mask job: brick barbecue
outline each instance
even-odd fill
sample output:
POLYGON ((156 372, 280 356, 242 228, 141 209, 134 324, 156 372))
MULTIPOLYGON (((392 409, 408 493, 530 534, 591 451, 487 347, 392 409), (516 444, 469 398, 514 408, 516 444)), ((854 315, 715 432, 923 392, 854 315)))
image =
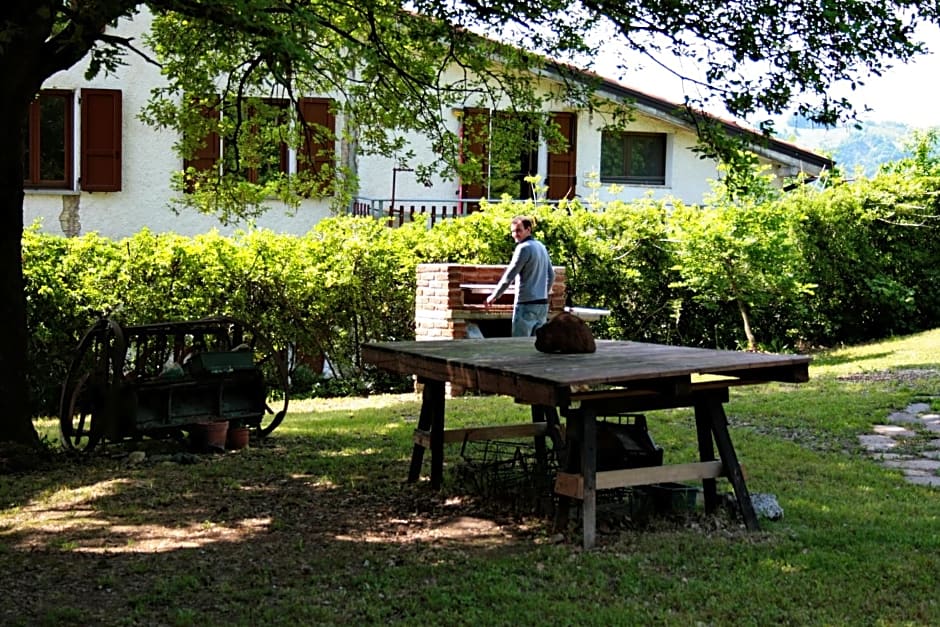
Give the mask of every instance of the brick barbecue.
MULTIPOLYGON (((505 269, 504 265, 437 264, 419 264, 416 273, 415 328, 416 340, 464 339, 470 336, 469 331, 474 325, 484 337, 507 337, 511 335, 511 322, 514 293, 512 286, 489 308, 484 307, 485 299, 492 291, 505 269)), ((556 275, 549 306, 549 316, 564 310, 566 281, 565 267, 554 266, 556 275)), ((463 389, 448 382, 448 396, 458 396, 463 393, 463 389)))
MULTIPOLYGON (((476 325, 485 337, 505 337, 510 335, 514 293, 512 286, 491 308, 484 308, 484 302, 502 275, 506 266, 502 265, 438 264, 419 264, 417 268, 417 281, 415 309, 415 333, 418 340, 463 339, 468 337, 468 325, 476 325)), ((563 310, 565 303, 565 267, 555 266, 556 277, 549 305, 550 315, 563 310)))

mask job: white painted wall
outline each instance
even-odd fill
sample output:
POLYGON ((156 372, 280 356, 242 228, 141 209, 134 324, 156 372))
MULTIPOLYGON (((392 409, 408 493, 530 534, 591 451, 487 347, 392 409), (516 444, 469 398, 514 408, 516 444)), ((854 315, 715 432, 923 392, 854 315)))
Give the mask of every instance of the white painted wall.
MULTIPOLYGON (((39 219, 45 232, 64 233, 59 221, 64 202, 79 202, 79 218, 82 233, 96 232, 114 239, 129 236, 145 227, 157 232, 175 232, 191 236, 215 228, 226 234, 248 226, 243 223, 223 227, 215 217, 200 214, 193 210, 185 210, 178 215, 170 208, 169 200, 173 195, 170 185, 172 173, 182 168, 182 161, 174 151, 175 133, 158 130, 138 120, 137 115, 149 98, 151 89, 163 83, 158 67, 130 53, 115 77, 100 75, 88 82, 84 78, 87 60, 53 76, 44 83, 43 89, 75 89, 74 191, 48 190, 26 190, 24 205, 24 221, 28 225, 39 219), (122 192, 78 192, 80 120, 78 101, 80 88, 122 89, 122 192)), ((290 233, 304 233, 317 222, 330 214, 327 201, 306 201, 292 217, 280 206, 276 206, 257 221, 257 226, 290 233)), ((134 38, 135 45, 143 48, 142 35, 149 27, 150 19, 145 13, 133 21, 121 20, 116 30, 121 36, 134 38)))
MULTIPOLYGON (((89 82, 84 79, 87 61, 48 79, 43 88, 75 90, 75 190, 77 190, 80 110, 77 101, 81 87, 122 89, 123 105, 123 136, 122 191, 113 193, 48 190, 27 190, 24 207, 26 225, 39 218, 45 231, 53 233, 67 232, 59 220, 65 206, 77 202, 81 233, 96 232, 114 239, 129 236, 145 227, 156 232, 174 232, 189 236, 215 228, 225 234, 250 225, 242 223, 222 226, 216 218, 185 209, 178 215, 169 207, 171 174, 183 166, 173 149, 176 134, 152 128, 136 119, 152 88, 163 83, 158 68, 133 54, 115 76, 99 76, 89 82)), ((622 186, 616 197, 604 186, 598 193, 587 187, 590 173, 600 170, 601 130, 608 122, 602 113, 579 113, 577 135, 578 196, 585 198, 597 193, 601 200, 631 200, 650 195, 658 199, 670 197, 697 204, 710 189, 709 180, 717 176, 716 166, 691 151, 696 139, 692 131, 659 112, 640 110, 629 129, 666 133, 669 137, 667 155, 667 181, 665 186, 622 186)), ((273 206, 254 226, 301 235, 330 213, 329 201, 306 200, 292 216, 281 206, 273 206)), ((397 172, 395 192, 396 200, 424 200, 429 205, 458 201, 458 182, 436 178, 428 188, 417 182, 413 172, 397 172)), ((389 200, 392 191, 394 160, 360 156, 358 160, 361 198, 389 200)), ((142 35, 151 23, 146 13, 133 21, 121 20, 116 30, 121 36, 134 38, 135 44, 143 48, 142 35)), ((428 140, 411 135, 412 145, 425 162, 432 157, 428 140)), ((460 122, 455 112, 446 113, 454 133, 460 122)), ((546 106, 546 110, 564 111, 565 105, 546 106)), ((337 126, 342 127, 342 117, 338 115, 337 126)))

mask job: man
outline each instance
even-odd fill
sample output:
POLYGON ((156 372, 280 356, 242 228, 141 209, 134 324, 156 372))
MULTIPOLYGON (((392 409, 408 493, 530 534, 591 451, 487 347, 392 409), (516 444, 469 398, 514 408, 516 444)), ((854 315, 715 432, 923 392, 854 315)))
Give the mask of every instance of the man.
POLYGON ((527 337, 533 335, 536 329, 546 322, 549 308, 549 300, 555 275, 549 255, 544 245, 532 236, 533 220, 525 216, 517 216, 511 220, 511 234, 516 244, 511 261, 494 290, 486 299, 485 306, 491 306, 505 291, 515 279, 516 288, 512 321, 512 337, 527 337))

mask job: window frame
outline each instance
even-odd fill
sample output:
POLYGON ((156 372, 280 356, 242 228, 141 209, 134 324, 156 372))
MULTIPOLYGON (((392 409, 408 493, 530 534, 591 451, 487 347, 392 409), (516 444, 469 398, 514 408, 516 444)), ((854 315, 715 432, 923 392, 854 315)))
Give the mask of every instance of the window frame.
POLYGON ((461 198, 474 200, 484 197, 496 200, 502 192, 498 188, 501 182, 504 191, 513 190, 512 197, 517 200, 532 199, 533 188, 524 178, 533 175, 541 175, 547 198, 551 200, 574 197, 577 183, 576 168, 577 151, 576 144, 577 114, 573 112, 544 112, 558 126, 565 140, 566 146, 549 146, 546 138, 537 131, 537 122, 531 118, 539 113, 519 113, 501 109, 465 108, 460 112, 461 160, 466 163, 472 156, 481 166, 479 180, 464 180, 460 182, 461 198), (521 132, 519 154, 509 152, 503 153, 504 147, 493 145, 502 131, 499 125, 517 125, 521 132), (499 173, 493 170, 500 165, 510 166, 499 173))
POLYGON ((75 183, 74 125, 75 121, 75 95, 73 90, 53 89, 43 89, 29 105, 23 141, 23 149, 22 153, 24 176, 23 184, 25 189, 52 189, 73 190, 75 183), (42 133, 41 106, 43 97, 52 97, 62 99, 65 104, 63 127, 63 143, 64 175, 62 179, 41 179, 42 133))
MULTIPOLYGON (((290 175, 306 172, 322 178, 317 190, 324 195, 332 189, 337 167, 335 140, 331 140, 332 150, 327 150, 325 141, 316 141, 309 129, 303 127, 303 144, 298 148, 289 148, 286 141, 281 140, 276 147, 280 173, 290 175), (325 168, 329 171, 322 175, 325 168)), ((323 115, 311 123, 323 125, 335 137, 336 129, 336 118, 332 110, 334 103, 333 99, 318 97, 302 97, 293 108, 289 99, 259 98, 265 105, 284 109, 282 115, 293 115, 292 123, 310 125, 311 121, 304 118, 315 110, 322 110, 323 115)), ((223 167, 226 157, 226 145, 231 142, 216 131, 211 131, 202 139, 201 146, 190 158, 182 160, 184 173, 190 168, 203 172, 223 167)), ((219 119, 224 106, 220 103, 214 106, 199 105, 203 116, 219 119)), ((256 184, 260 184, 258 168, 253 167, 243 168, 246 181, 256 184)), ((251 105, 248 103, 248 114, 246 118, 247 132, 252 133, 258 132, 251 124, 251 105)), ((193 181, 187 180, 185 192, 194 193, 193 181)))
POLYGON ((667 184, 669 139, 667 133, 648 131, 602 130, 601 134, 600 157, 600 182, 605 183, 665 187, 667 184), (659 140, 662 154, 659 166, 661 174, 631 174, 628 169, 632 163, 632 152, 635 144, 631 141, 639 138, 659 140), (621 155, 624 171, 620 174, 610 174, 605 169, 604 158, 607 153, 605 149, 607 142, 612 140, 612 136, 619 136, 621 155))

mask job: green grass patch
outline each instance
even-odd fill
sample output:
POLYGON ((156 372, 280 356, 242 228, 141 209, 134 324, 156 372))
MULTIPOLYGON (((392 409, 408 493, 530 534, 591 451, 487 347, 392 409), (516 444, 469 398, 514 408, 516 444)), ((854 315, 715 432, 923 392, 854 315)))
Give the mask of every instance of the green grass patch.
MULTIPOLYGON (((264 443, 184 465, 150 450, 144 464, 127 464, 128 445, 109 445, 79 461, 63 458, 42 471, 0 477, 0 565, 11 601, 0 608, 2 624, 328 625, 337 624, 470 625, 583 625, 940 625, 937 584, 940 567, 940 492, 912 484, 862 451, 857 438, 913 401, 933 403, 940 392, 940 331, 861 347, 843 348, 816 356, 806 384, 735 388, 726 407, 738 455, 745 467, 751 492, 774 493, 786 514, 777 522, 763 520, 761 532, 745 533, 737 522, 702 516, 667 517, 602 533, 596 550, 581 551, 577 534, 555 543, 547 520, 472 498, 454 480, 460 445, 449 446, 444 490, 432 493, 424 479, 414 486, 405 482, 420 403, 414 394, 297 402, 281 427, 264 443)), ((487 396, 447 399, 448 427, 528 422, 529 410, 507 398, 487 396)), ((694 461, 697 452, 691 410, 648 413, 650 432, 669 462, 694 461)))

